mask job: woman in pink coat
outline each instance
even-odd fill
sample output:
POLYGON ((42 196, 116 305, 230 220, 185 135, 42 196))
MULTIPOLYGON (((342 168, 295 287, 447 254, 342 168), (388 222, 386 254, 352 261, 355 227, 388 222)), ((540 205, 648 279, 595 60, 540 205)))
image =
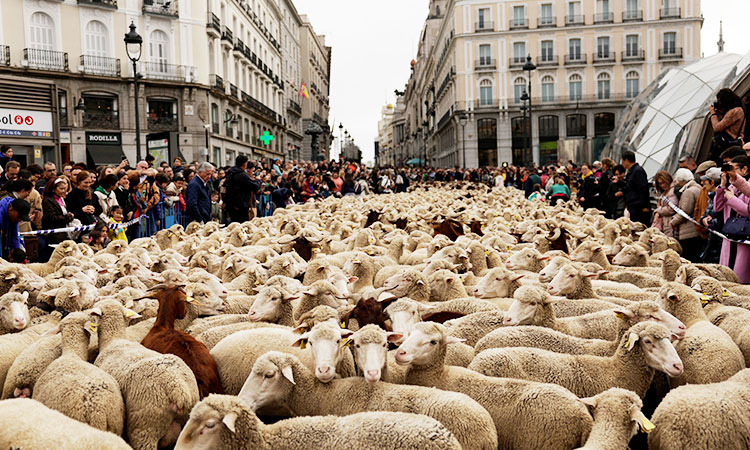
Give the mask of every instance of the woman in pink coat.
MULTIPOLYGON (((746 217, 750 216, 748 208, 750 204, 750 183, 746 179, 750 172, 750 163, 747 156, 738 156, 731 160, 732 171, 722 173, 721 184, 716 190, 714 205, 715 211, 723 211, 725 222, 734 211, 735 216, 746 217), (731 181, 731 186, 727 187, 727 180, 731 181)), ((722 246, 720 264, 731 267, 742 283, 750 283, 750 245, 737 244, 724 240, 722 246)))

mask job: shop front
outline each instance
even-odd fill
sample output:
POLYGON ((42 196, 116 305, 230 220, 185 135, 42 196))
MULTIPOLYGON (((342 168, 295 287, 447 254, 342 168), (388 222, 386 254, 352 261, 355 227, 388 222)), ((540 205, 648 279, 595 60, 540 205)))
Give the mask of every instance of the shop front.
POLYGON ((121 132, 86 132, 85 136, 86 140, 86 148, 87 166, 92 169, 99 166, 117 166, 125 157, 122 148, 121 132))

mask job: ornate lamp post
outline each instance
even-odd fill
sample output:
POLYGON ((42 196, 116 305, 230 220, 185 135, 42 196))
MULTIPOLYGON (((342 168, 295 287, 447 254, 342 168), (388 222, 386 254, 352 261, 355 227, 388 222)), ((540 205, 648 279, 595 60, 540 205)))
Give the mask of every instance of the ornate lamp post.
POLYGON ((135 121, 136 143, 136 164, 141 160, 140 131, 139 98, 139 86, 138 82, 139 76, 137 72, 137 65, 142 53, 142 45, 143 41, 141 36, 136 31, 136 26, 131 21, 130 31, 125 34, 124 40, 128 57, 132 61, 133 69, 134 92, 135 98, 135 121))
POLYGON ((528 115, 529 123, 528 127, 529 143, 529 147, 532 154, 532 160, 533 158, 533 152, 532 121, 533 123, 532 115, 531 84, 531 76, 536 67, 533 63, 530 55, 527 55, 526 63, 524 63, 523 70, 527 72, 528 86, 528 115))
POLYGON ((530 109, 527 105, 527 102, 530 103, 530 98, 527 92, 525 90, 520 98, 523 103, 521 107, 522 112, 524 120, 524 150, 522 158, 522 163, 528 163, 527 148, 530 153, 533 153, 531 146, 531 136, 529 126, 531 121, 530 118, 530 113, 528 123, 527 120, 527 111, 531 112, 530 109))
POLYGON ((466 164, 465 141, 465 127, 468 120, 468 116, 463 112, 459 117, 459 123, 462 128, 462 163, 463 169, 466 169, 466 164))

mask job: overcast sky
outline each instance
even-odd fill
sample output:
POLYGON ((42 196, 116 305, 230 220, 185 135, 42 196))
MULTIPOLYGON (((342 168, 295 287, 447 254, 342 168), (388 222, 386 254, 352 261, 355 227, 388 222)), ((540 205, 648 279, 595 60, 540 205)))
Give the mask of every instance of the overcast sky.
MULTIPOLYGON (((420 33, 428 12, 429 0, 379 0, 375 2, 344 0, 294 0, 299 13, 308 15, 317 33, 326 35, 326 44, 332 47, 331 84, 331 109, 329 123, 336 126, 334 134, 338 137, 338 124, 342 123, 362 150, 364 161, 373 161, 374 141, 377 136, 377 123, 384 105, 395 100, 394 89, 402 90, 409 76, 411 59, 415 57, 420 33)), ((717 53, 719 21, 724 20, 725 51, 744 54, 750 51, 750 21, 750 0, 702 0, 702 7, 705 20, 702 31, 702 51, 706 57, 717 53)))

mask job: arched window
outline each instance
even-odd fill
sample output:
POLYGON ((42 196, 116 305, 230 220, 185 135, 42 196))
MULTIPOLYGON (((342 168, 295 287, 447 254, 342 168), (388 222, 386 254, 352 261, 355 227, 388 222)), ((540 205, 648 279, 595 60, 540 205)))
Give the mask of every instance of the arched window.
POLYGON ((542 77, 541 81, 542 101, 545 102, 552 102, 554 99, 554 80, 552 76, 548 75, 542 77))
POLYGON ((211 105, 211 114, 212 132, 217 134, 220 132, 219 115, 219 108, 217 104, 213 103, 211 105))
POLYGON ((93 20, 86 25, 85 37, 86 47, 86 54, 91 56, 102 57, 107 57, 109 53, 108 42, 108 32, 106 27, 101 21, 93 20))
POLYGON ((514 103, 519 104, 521 103, 521 98, 523 93, 527 90, 526 86, 526 82, 525 78, 519 77, 514 80, 514 103))
POLYGON ((492 105, 493 101, 492 86, 492 82, 489 80, 482 80, 480 83, 480 105, 485 105, 487 106, 492 105))
POLYGON ((567 137, 587 137, 586 115, 582 114, 571 114, 566 117, 566 131, 567 137))
POLYGON ((30 47, 34 49, 51 51, 55 49, 55 31, 54 22, 50 16, 41 12, 36 12, 31 16, 30 23, 30 47))
POLYGON ((626 74, 626 94, 627 98, 633 98, 637 96, 639 92, 639 73, 635 71, 631 71, 626 74))
POLYGON ((582 77, 578 74, 574 74, 569 77, 569 99, 572 101, 578 101, 582 100, 582 77))
POLYGON ((610 99, 610 75, 607 73, 600 73, 597 77, 597 99, 610 99))
POLYGON ((158 67, 158 72, 167 72, 167 66, 169 62, 169 36, 164 32, 160 30, 154 30, 151 34, 149 45, 150 49, 151 61, 158 67))

